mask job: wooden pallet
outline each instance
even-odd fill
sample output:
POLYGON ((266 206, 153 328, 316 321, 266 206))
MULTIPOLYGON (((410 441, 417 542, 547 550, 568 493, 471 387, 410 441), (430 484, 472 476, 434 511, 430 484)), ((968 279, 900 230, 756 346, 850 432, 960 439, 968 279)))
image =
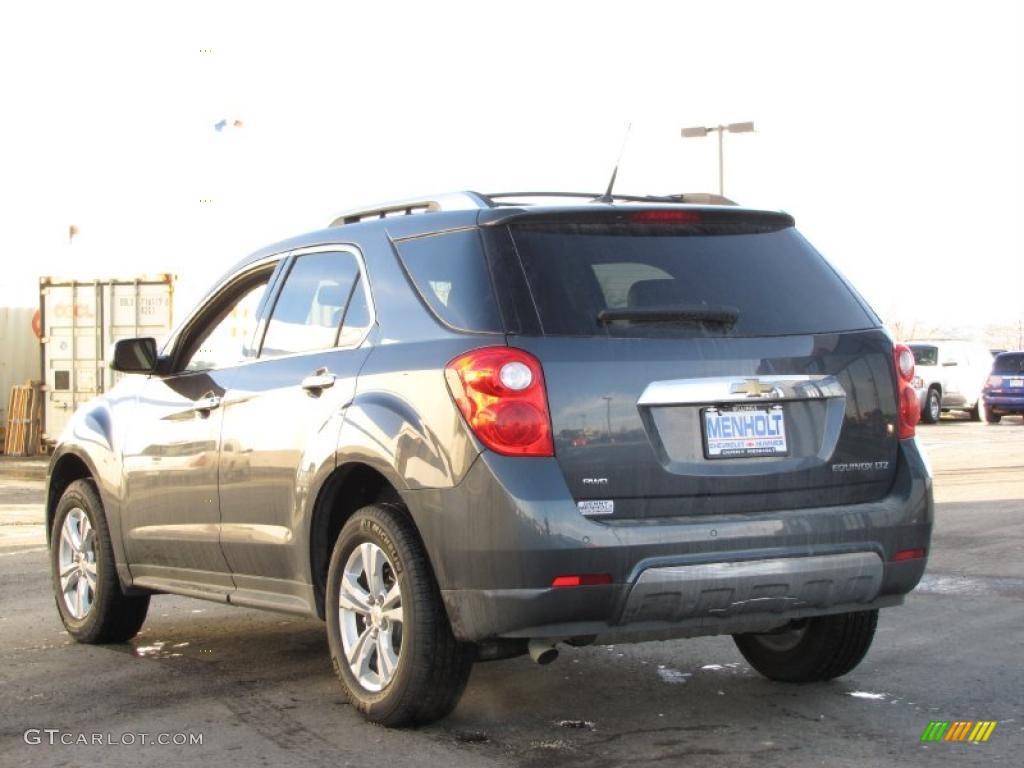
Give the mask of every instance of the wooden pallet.
POLYGON ((41 408, 42 402, 39 384, 35 382, 28 382, 24 385, 12 386, 9 404, 6 431, 4 438, 4 453, 13 456, 34 456, 39 452, 41 432, 41 408))

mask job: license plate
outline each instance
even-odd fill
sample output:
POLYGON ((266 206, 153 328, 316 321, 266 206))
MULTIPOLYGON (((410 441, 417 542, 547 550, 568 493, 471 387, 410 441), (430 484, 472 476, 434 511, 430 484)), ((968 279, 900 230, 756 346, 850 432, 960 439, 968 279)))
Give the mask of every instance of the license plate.
POLYGON ((784 411, 781 405, 763 407, 751 406, 739 406, 727 408, 714 407, 703 409, 702 414, 705 458, 712 459, 788 456, 784 411))
POLYGON ((1010 379, 1009 383, 1011 388, 1024 388, 1024 379, 1010 379))

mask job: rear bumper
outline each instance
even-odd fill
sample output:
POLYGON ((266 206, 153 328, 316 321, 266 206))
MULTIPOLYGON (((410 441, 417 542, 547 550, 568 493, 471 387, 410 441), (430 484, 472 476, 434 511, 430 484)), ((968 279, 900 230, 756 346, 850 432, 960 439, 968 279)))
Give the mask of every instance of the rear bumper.
MULTIPOLYGON (((902 604, 904 593, 880 594, 886 570, 877 553, 853 553, 647 568, 633 584, 569 589, 505 590, 456 590, 443 592, 446 606, 460 637, 473 641, 492 637, 565 639, 594 636, 601 642, 612 642, 770 631, 798 618, 881 608, 902 604)), ((897 564, 915 584, 924 568, 923 561, 897 564)))
POLYGON ((407 500, 428 549, 456 637, 474 641, 498 637, 564 638, 583 635, 617 638, 671 637, 770 630, 796 618, 896 605, 915 587, 925 569, 925 559, 892 562, 895 551, 929 547, 933 515, 931 477, 913 440, 901 442, 898 472, 889 495, 873 503, 721 516, 710 515, 601 523, 581 517, 553 459, 511 459, 484 452, 456 489, 416 491, 407 500), (556 575, 608 573, 613 582, 605 586, 550 588, 556 575))
MULTIPOLYGON (((467 641, 479 641, 496 638, 539 638, 562 641, 578 638, 593 638, 599 643, 632 642, 754 632, 766 632, 779 628, 796 619, 898 606, 904 602, 904 594, 880 595, 869 601, 836 603, 826 606, 793 604, 782 610, 747 610, 730 613, 697 613, 677 616, 670 619, 646 618, 624 621, 607 618, 607 607, 616 603, 614 595, 605 600, 596 595, 566 595, 556 599, 539 591, 519 590, 501 591, 483 590, 443 593, 446 607, 458 637, 467 641), (595 614, 596 618, 587 618, 585 614, 595 614)), ((608 590, 602 587, 585 587, 575 592, 608 590)))
POLYGON ((654 620, 675 621, 704 616, 724 617, 764 613, 782 613, 795 608, 827 609, 837 605, 869 603, 879 594, 884 570, 881 558, 875 552, 850 552, 840 554, 803 557, 770 558, 746 561, 652 567, 641 572, 629 590, 622 610, 617 612, 618 622, 623 624, 654 620))
POLYGON ((1006 395, 984 394, 984 401, 987 408, 994 413, 1005 414, 1024 413, 1024 395, 1006 395))

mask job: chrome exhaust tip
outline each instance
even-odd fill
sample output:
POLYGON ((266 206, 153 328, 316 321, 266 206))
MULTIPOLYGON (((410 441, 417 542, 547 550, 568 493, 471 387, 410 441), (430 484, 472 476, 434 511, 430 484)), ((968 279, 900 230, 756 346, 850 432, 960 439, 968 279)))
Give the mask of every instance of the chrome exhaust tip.
POLYGON ((528 652, 533 661, 540 665, 546 665, 551 663, 558 657, 559 653, 552 640, 534 638, 529 641, 528 646, 528 652))

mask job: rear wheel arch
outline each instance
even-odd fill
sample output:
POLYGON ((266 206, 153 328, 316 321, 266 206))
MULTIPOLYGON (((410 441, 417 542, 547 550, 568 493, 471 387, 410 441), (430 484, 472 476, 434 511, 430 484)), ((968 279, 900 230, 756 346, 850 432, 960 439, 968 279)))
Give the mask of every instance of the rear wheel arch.
MULTIPOLYGON (((322 620, 326 616, 324 599, 328 568, 335 541, 348 519, 358 510, 373 503, 392 504, 405 510, 405 504, 394 482, 379 470, 363 462, 349 462, 338 466, 323 484, 315 502, 310 527, 310 574, 314 590, 317 614, 322 620)), ((415 529, 415 524, 409 515, 409 520, 415 529)))

